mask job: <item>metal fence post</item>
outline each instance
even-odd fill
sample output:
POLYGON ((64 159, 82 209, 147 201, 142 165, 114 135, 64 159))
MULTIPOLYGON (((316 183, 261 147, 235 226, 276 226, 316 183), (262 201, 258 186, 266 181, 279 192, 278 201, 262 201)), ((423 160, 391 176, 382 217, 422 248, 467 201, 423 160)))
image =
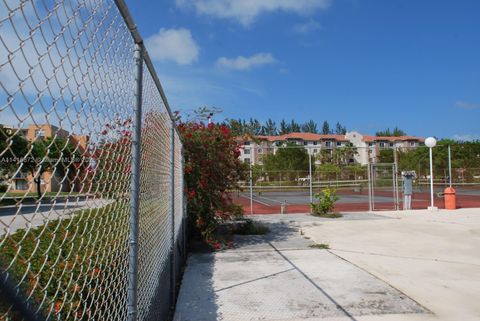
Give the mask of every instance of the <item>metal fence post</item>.
POLYGON ((131 201, 129 225, 129 244, 128 293, 127 295, 128 305, 127 309, 129 321, 136 321, 138 313, 137 301, 138 279, 138 249, 139 227, 139 211, 140 189, 140 172, 141 150, 141 134, 142 112, 142 93, 143 71, 143 45, 136 43, 135 48, 135 100, 132 142, 131 183, 131 201))
POLYGON ((176 268, 175 263, 175 132, 175 121, 171 120, 171 133, 170 131, 171 138, 171 180, 170 184, 171 188, 171 259, 171 281, 172 305, 175 301, 175 294, 176 290, 175 288, 176 284, 175 271, 176 268))
POLYGON ((254 215, 253 206, 253 175, 252 166, 252 162, 250 162, 250 214, 254 215))
POLYGON ((393 165, 394 173, 394 189, 395 197, 394 195, 395 203, 395 210, 400 210, 399 192, 398 179, 398 160, 397 147, 395 146, 393 151, 394 155, 394 167, 393 165))
MULTIPOLYGON (((309 187, 310 199, 310 203, 313 203, 313 194, 312 177, 312 156, 309 152, 309 187)), ((310 150, 311 152, 311 149, 310 150)))
POLYGON ((373 211, 373 207, 372 192, 372 170, 370 162, 368 164, 367 170, 369 171, 367 172, 368 178, 368 186, 369 204, 369 210, 370 212, 373 211))
POLYGON ((184 173, 185 165, 185 161, 184 148, 182 144, 181 156, 182 160, 181 159, 182 177, 182 212, 183 234, 183 258, 185 263, 187 256, 187 231, 188 233, 187 227, 188 223, 187 210, 186 196, 185 189, 186 184, 185 177, 185 171, 184 173))
POLYGON ((449 186, 451 189, 452 185, 452 172, 451 155, 451 147, 452 146, 448 145, 448 163, 449 179, 449 186))

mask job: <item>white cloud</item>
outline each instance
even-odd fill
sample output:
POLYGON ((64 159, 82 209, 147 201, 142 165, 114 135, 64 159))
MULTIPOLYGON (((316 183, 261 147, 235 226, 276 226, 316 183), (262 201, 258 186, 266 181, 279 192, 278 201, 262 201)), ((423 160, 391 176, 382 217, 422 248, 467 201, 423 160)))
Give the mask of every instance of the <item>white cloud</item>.
POLYGON ((474 134, 456 134, 452 136, 452 139, 460 141, 471 141, 480 140, 480 135, 474 134))
POLYGON ((293 32, 299 34, 306 34, 315 31, 320 30, 321 28, 320 24, 314 20, 309 20, 309 21, 305 23, 299 24, 293 26, 293 32))
POLYGON ((325 9, 330 6, 330 0, 175 0, 178 7, 193 7, 197 13, 224 19, 233 19, 241 23, 242 25, 247 26, 254 22, 255 18, 261 14, 271 12, 278 11, 291 12, 305 15, 314 13, 316 10, 325 9))
POLYGON ((158 61, 164 61, 168 60, 173 61, 181 65, 187 65, 198 60, 199 48, 188 29, 183 28, 175 29, 166 29, 162 28, 158 33, 151 36, 145 40, 145 44, 152 59, 158 61))
POLYGON ((469 110, 480 109, 480 103, 473 103, 459 100, 461 101, 455 101, 455 105, 457 108, 469 110))
POLYGON ((278 61, 269 53, 259 53, 249 57, 239 56, 235 58, 230 58, 222 57, 217 60, 217 66, 228 69, 237 70, 248 70, 254 67, 270 64, 274 64, 278 61))

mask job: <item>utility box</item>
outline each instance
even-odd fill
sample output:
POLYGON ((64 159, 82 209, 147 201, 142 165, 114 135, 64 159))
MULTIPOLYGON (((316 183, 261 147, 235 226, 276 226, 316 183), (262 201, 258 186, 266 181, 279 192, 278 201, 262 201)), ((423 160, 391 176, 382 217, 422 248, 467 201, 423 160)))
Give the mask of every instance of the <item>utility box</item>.
POLYGON ((403 193, 404 197, 403 204, 403 209, 406 210, 410 210, 411 208, 411 202, 413 191, 413 182, 416 178, 416 172, 414 171, 402 171, 403 185, 403 193))

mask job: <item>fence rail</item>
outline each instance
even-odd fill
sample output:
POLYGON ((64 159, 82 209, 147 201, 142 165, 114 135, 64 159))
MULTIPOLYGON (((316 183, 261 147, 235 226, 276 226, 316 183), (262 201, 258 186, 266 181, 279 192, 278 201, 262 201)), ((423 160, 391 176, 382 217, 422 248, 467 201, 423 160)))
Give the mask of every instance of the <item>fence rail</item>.
POLYGON ((0 296, 0 320, 19 320, 25 317, 16 307, 25 305, 39 317, 51 320, 165 320, 175 299, 175 288, 186 253, 182 142, 160 81, 124 1, 40 0, 12 1, 0 0, 0 271, 2 279, 23 295, 23 304, 13 304, 0 296))

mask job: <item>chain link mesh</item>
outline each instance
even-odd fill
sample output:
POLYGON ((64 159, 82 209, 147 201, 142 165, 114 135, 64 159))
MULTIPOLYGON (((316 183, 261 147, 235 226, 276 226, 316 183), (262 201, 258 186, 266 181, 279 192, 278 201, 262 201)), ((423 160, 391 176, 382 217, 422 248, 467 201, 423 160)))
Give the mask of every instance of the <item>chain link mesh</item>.
MULTIPOLYGON (((134 38, 115 2, 103 0, 0 0, 0 272, 7 275, 19 290, 24 291, 32 307, 48 319, 65 320, 123 320, 127 319, 128 253, 129 220, 131 201, 131 154, 135 79, 134 38)), ((145 320, 164 317, 171 303, 173 268, 173 240, 182 237, 183 199, 182 146, 167 107, 150 68, 145 67, 143 77, 143 102, 140 181, 138 301, 138 319, 145 320), (175 234, 172 238, 173 222, 175 222, 175 234), (171 143, 173 133, 175 142, 174 148, 171 143), (171 152, 176 156, 171 164, 171 152)), ((0 320, 22 320, 21 315, 0 299, 0 320)))

